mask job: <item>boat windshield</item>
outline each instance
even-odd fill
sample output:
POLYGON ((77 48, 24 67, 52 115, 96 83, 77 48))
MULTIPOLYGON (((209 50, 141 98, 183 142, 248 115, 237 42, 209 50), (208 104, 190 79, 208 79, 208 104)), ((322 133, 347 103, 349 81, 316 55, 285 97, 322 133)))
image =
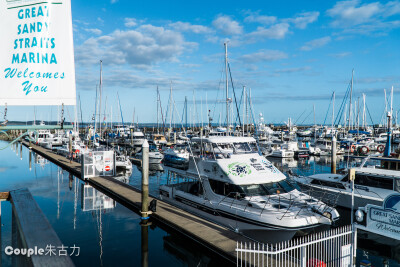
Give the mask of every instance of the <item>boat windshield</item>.
POLYGON ((298 188, 293 184, 285 180, 283 180, 279 182, 274 182, 262 184, 242 185, 238 186, 242 189, 246 196, 258 196, 273 195, 290 192, 298 188))
POLYGON ((234 143, 223 143, 213 144, 214 149, 215 147, 215 152, 218 153, 218 152, 236 154, 253 153, 258 151, 256 143, 254 142, 249 143, 245 142, 236 142, 234 143))
POLYGON ((149 152, 159 152, 159 151, 155 145, 150 145, 149 148, 149 152))

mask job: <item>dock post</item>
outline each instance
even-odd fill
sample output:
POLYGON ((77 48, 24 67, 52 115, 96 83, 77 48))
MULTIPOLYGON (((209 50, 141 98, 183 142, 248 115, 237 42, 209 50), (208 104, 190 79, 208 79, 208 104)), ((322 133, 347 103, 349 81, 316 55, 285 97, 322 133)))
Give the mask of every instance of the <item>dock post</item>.
POLYGON ((142 146, 142 197, 141 218, 144 223, 145 222, 149 219, 148 203, 149 191, 149 145, 146 139, 145 140, 142 146))
POLYGON ((31 172, 32 168, 32 151, 33 150, 29 149, 29 169, 31 172))
POLYGON ((148 222, 144 222, 142 223, 141 224, 141 266, 143 267, 147 267, 148 265, 148 227, 149 223, 148 222))
POLYGON ((174 144, 176 144, 177 137, 176 136, 176 131, 174 131, 174 144))
POLYGON ((69 139, 69 148, 70 160, 70 164, 72 161, 72 135, 70 132, 69 139))
POLYGON ((336 174, 336 158, 337 160, 336 151, 336 138, 334 135, 332 138, 331 156, 331 173, 336 174))

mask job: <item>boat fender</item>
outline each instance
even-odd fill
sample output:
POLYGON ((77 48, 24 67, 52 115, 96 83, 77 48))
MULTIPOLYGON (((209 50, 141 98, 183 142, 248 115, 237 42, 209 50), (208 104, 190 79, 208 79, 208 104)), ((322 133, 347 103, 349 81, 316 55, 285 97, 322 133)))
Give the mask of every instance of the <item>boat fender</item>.
POLYGON ((350 152, 354 152, 356 147, 355 145, 351 145, 350 150, 350 152))
POLYGON ((362 148, 361 146, 361 151, 363 154, 367 154, 369 152, 369 148, 367 146, 363 146, 362 148))

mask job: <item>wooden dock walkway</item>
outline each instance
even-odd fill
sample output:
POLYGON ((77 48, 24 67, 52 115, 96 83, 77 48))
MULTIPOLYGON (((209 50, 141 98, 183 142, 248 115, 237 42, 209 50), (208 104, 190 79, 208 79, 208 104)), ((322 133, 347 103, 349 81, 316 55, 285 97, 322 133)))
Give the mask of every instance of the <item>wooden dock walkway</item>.
MULTIPOLYGON (((157 211, 149 216, 154 219, 174 229, 211 250, 226 259, 235 264, 237 260, 236 251, 237 241, 242 242, 252 242, 252 240, 219 225, 201 218, 167 203, 157 199, 157 211)), ((93 177, 86 181, 97 189, 104 193, 126 207, 134 211, 140 211, 141 205, 141 194, 139 190, 131 186, 110 177, 93 177)), ((31 144, 32 150, 42 156, 59 166, 70 172, 76 177, 81 178, 81 164, 74 162, 70 163, 70 161, 64 157, 56 154, 42 147, 31 144)), ((30 143, 24 142, 22 143, 28 147, 30 143)), ((154 199, 150 198, 149 202, 154 199)))

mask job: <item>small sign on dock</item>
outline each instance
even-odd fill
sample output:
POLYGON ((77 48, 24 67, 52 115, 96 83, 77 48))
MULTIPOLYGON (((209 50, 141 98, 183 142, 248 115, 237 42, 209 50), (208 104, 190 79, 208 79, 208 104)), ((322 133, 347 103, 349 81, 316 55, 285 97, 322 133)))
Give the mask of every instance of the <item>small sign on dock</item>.
POLYGON ((384 201, 382 206, 378 206, 369 204, 362 208, 359 208, 356 213, 357 228, 398 240, 400 240, 400 193, 396 193, 388 196, 384 201))

